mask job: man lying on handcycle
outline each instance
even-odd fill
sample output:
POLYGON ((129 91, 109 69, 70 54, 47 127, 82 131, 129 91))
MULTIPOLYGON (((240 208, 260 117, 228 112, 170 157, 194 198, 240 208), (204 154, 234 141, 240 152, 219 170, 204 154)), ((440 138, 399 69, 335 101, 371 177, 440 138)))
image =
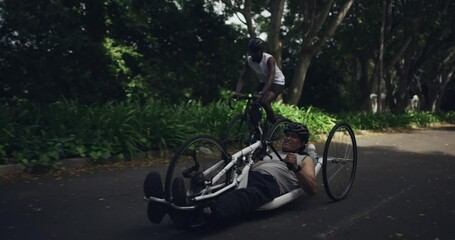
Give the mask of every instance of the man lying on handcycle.
MULTIPOLYGON (((169 213, 177 228, 185 228, 209 222, 214 223, 235 218, 242 217, 254 211, 263 205, 288 192, 300 187, 309 195, 315 195, 317 191, 317 182, 315 174, 315 167, 314 162, 304 150, 309 138, 309 131, 305 125, 297 123, 289 123, 284 130, 285 136, 279 153, 282 157, 283 161, 273 154, 254 164, 253 168, 248 172, 248 178, 247 187, 229 191, 216 198, 209 200, 198 208, 190 211, 184 211, 175 209, 171 209, 169 213)), ((150 172, 144 183, 144 192, 146 197, 157 197, 162 198, 164 194, 161 182, 161 178, 157 172, 150 172)), ((183 178, 175 177, 173 184, 172 192, 176 206, 187 206, 188 204, 183 178)), ((156 202, 149 201, 149 219, 155 223, 160 223, 168 208, 156 202)))

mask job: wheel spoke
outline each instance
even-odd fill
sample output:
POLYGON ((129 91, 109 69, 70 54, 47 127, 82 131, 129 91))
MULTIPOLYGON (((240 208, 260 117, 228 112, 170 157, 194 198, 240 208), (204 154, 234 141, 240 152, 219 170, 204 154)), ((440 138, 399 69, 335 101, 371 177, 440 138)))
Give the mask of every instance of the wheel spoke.
POLYGON ((183 178, 184 185, 187 190, 187 196, 191 198, 203 192, 208 192, 207 189, 210 189, 210 184, 223 184, 224 181, 228 181, 230 176, 228 176, 229 172, 225 176, 215 183, 210 180, 226 165, 227 154, 221 144, 215 139, 209 136, 197 136, 184 143, 176 153, 172 159, 167 172, 165 186, 165 196, 168 201, 172 201, 172 183, 175 178, 179 177, 183 178))

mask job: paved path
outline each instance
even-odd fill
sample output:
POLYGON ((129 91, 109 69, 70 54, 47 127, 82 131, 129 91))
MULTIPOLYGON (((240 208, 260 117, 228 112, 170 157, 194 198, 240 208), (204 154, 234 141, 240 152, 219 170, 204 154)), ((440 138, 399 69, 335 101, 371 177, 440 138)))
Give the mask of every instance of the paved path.
MULTIPOLYGON (((164 170, 165 166, 134 166, 118 169, 102 169, 58 176, 42 176, 35 180, 24 180, 13 183, 0 184, 0 239, 176 239, 294 239, 298 238, 311 239, 455 239, 455 127, 411 131, 410 133, 398 133, 358 137, 359 163, 355 183, 349 198, 339 202, 332 202, 326 195, 322 186, 318 195, 314 197, 303 197, 279 209, 259 213, 246 220, 217 229, 206 229, 190 232, 175 230, 168 218, 158 225, 149 224, 145 214, 146 203, 142 199, 142 181, 149 170, 154 169, 164 170)), ((318 152, 322 152, 322 147, 318 146, 318 152)))

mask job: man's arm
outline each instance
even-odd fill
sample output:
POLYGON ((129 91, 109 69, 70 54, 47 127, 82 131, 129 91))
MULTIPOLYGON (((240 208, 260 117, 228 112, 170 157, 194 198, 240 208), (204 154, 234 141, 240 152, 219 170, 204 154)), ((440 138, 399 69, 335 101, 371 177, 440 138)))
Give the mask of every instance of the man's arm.
MULTIPOLYGON (((316 194, 318 189, 317 188, 317 182, 315 174, 315 168, 314 163, 311 157, 305 156, 300 166, 301 167, 300 171, 296 172, 295 173, 299 182, 300 187, 308 194, 312 196, 316 194)), ((288 164, 294 168, 292 169, 298 169, 297 158, 297 153, 288 153, 283 160, 288 164)))
POLYGON ((315 168, 314 163, 311 157, 307 156, 306 156, 302 162, 302 169, 298 172, 296 172, 296 175, 299 181, 299 183, 302 189, 308 194, 312 196, 316 194, 318 189, 317 184, 317 182, 315 174, 315 168))

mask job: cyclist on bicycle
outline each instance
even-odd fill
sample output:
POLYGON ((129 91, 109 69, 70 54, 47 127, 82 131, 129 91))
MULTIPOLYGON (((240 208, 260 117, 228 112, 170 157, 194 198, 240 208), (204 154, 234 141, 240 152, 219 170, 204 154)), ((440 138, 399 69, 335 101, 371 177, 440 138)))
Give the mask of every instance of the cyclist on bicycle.
MULTIPOLYGON (((175 210, 170 212, 175 225, 179 228, 185 228, 192 224, 203 224, 209 221, 215 223, 244 216, 254 211, 261 206, 279 196, 300 187, 309 195, 315 195, 317 191, 317 182, 315 174, 315 169, 313 160, 304 150, 309 138, 309 131, 305 125, 297 123, 291 123, 284 128, 285 136, 280 154, 284 160, 281 162, 277 156, 270 156, 255 164, 248 174, 248 180, 247 187, 228 192, 215 199, 209 201, 207 204, 192 212, 175 210)), ((176 205, 181 206, 187 206, 186 190, 182 178, 178 177, 174 179, 172 194, 176 205)), ((159 181, 152 181, 152 178, 159 178, 156 172, 152 172, 146 179, 144 186, 144 190, 147 197, 152 194, 149 189, 155 189, 152 196, 159 197, 163 195, 159 181)), ((155 213, 151 217, 149 214, 149 219, 153 222, 159 223, 165 214, 165 209, 154 202, 149 202, 149 205, 154 204, 155 213)))
POLYGON ((271 123, 275 123, 275 115, 270 103, 274 100, 283 92, 285 84, 285 78, 282 72, 278 67, 275 58, 268 53, 264 53, 265 47, 265 42, 259 38, 252 38, 249 42, 249 52, 250 56, 248 56, 236 87, 235 97, 238 97, 245 81, 248 72, 252 70, 259 79, 259 83, 256 88, 254 94, 260 104, 265 110, 267 114, 267 120, 271 123))

